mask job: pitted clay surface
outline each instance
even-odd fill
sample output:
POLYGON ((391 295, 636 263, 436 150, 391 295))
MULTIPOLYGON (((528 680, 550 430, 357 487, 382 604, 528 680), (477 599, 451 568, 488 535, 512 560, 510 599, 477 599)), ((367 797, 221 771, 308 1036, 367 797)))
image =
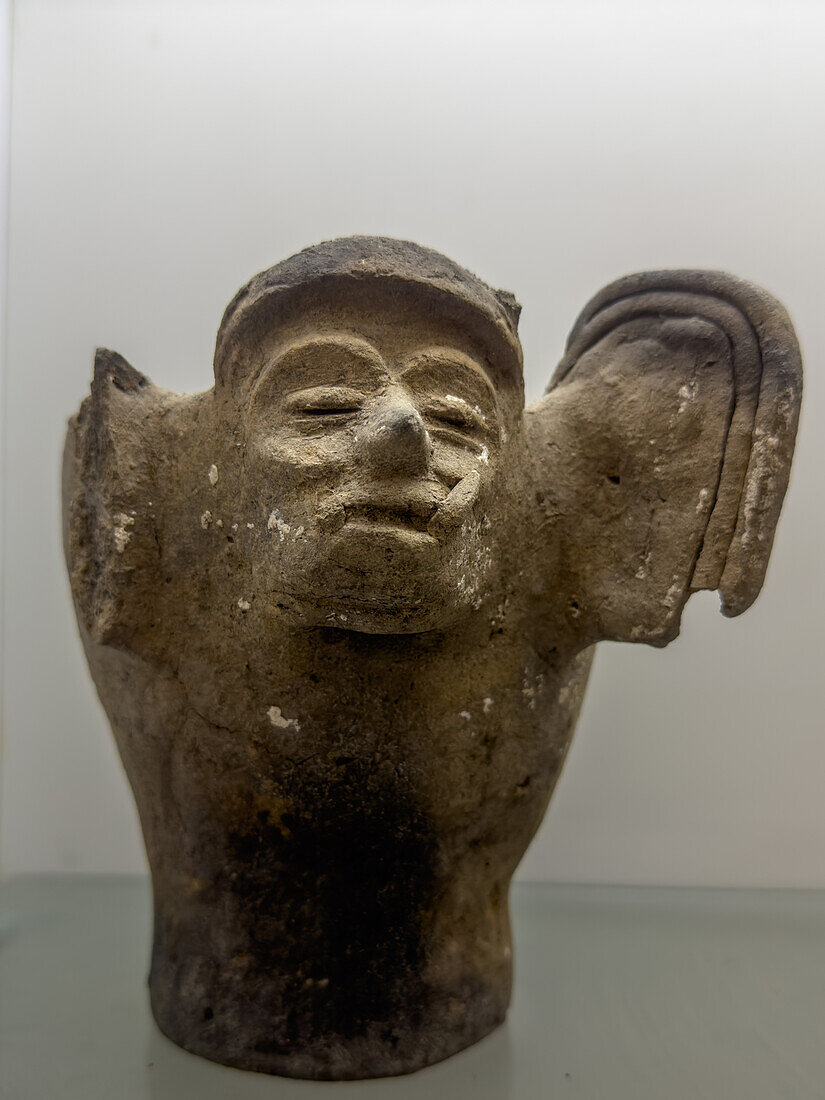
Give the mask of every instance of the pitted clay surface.
POLYGON ((155 929, 150 984, 153 1011, 161 1029, 184 1048, 231 1065, 298 1077, 343 1079, 406 1073, 458 1052, 502 1022, 509 1003, 512 967, 508 906, 509 882, 546 809, 575 727, 596 642, 608 639, 665 645, 677 635, 683 606, 693 590, 717 589, 727 615, 746 610, 761 587, 790 467, 801 392, 801 367, 794 332, 782 307, 765 292, 725 273, 659 271, 624 278, 601 291, 582 312, 545 397, 524 410, 517 302, 430 249, 385 238, 355 237, 317 245, 256 276, 230 303, 218 332, 212 390, 183 396, 158 388, 113 351, 98 351, 91 393, 70 426, 63 469, 66 554, 83 643, 137 801, 153 878, 155 929))

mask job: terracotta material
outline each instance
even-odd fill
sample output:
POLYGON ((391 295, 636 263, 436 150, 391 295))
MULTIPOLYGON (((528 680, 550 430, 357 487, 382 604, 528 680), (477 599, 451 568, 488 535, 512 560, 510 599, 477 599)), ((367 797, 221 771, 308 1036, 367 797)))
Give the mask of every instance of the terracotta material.
POLYGON ((161 1030, 186 1049, 232 1065, 298 1077, 355 1078, 404 1073, 441 1059, 480 1039, 504 1019, 512 987, 508 883, 543 815, 566 756, 596 643, 608 639, 665 645, 677 635, 684 602, 697 589, 718 589, 728 616, 746 610, 761 587, 790 466, 801 390, 800 354, 787 315, 767 293, 728 275, 698 271, 649 272, 615 282, 587 304, 546 395, 524 412, 517 304, 444 257, 417 245, 380 238, 351 238, 311 248, 254 278, 229 304, 217 337, 214 388, 192 396, 159 389, 112 351, 98 352, 91 392, 69 430, 65 461, 65 547, 84 646, 137 800, 154 882, 155 936, 149 989, 161 1030))

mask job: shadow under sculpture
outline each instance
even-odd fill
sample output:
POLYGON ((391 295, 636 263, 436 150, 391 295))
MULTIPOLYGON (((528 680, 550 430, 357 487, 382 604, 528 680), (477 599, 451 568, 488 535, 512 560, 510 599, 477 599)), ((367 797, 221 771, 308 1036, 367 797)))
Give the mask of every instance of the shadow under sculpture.
POLYGON ((362 236, 317 245, 257 276, 230 302, 217 335, 214 389, 191 396, 159 389, 112 351, 98 351, 91 393, 69 427, 64 470, 65 545, 85 651, 137 800, 152 873, 155 923, 150 985, 153 1012, 162 1032, 191 1052, 248 1069, 308 1078, 359 1078, 408 1072, 450 1056, 502 1022, 512 992, 508 882, 544 814, 568 749, 597 641, 618 640, 664 646, 677 635, 684 602, 694 590, 717 589, 727 616, 745 611, 761 587, 790 466, 801 391, 800 353, 786 312, 766 292, 726 274, 700 271, 647 272, 612 283, 585 307, 545 396, 524 411, 517 303, 444 257, 412 243, 362 236))

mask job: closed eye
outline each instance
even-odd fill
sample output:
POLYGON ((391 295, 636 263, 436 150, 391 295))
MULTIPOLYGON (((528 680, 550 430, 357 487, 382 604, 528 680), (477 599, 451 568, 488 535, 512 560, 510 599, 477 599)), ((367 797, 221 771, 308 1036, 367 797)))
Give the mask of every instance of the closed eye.
POLYGON ((424 415, 438 424, 442 424, 460 431, 473 433, 486 431, 487 426, 486 421, 481 412, 462 399, 452 395, 448 395, 443 398, 434 399, 426 403, 423 409, 424 415))
POLYGON ((310 404, 301 408, 299 411, 304 415, 319 416, 342 415, 352 414, 359 411, 359 406, 352 404, 330 405, 314 405, 310 404))
POLYGON ((341 417, 355 414, 363 408, 364 397, 361 393, 348 387, 332 386, 334 387, 315 387, 291 394, 285 403, 286 410, 294 415, 320 418, 341 417))

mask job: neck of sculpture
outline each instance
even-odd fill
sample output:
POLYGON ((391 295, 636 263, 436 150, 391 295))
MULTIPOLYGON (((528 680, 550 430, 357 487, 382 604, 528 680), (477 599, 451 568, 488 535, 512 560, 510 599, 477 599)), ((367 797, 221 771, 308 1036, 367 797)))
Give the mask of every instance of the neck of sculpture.
POLYGON ((476 616, 446 630, 398 634, 377 634, 329 627, 289 631, 280 648, 282 656, 273 680, 287 688, 299 683, 304 705, 313 703, 338 715, 347 702, 358 707, 361 722, 368 723, 388 705, 392 705, 396 721, 407 710, 420 711, 421 693, 431 698, 434 691, 440 692, 469 664, 486 664, 485 647, 498 625, 491 626, 491 620, 476 616))

